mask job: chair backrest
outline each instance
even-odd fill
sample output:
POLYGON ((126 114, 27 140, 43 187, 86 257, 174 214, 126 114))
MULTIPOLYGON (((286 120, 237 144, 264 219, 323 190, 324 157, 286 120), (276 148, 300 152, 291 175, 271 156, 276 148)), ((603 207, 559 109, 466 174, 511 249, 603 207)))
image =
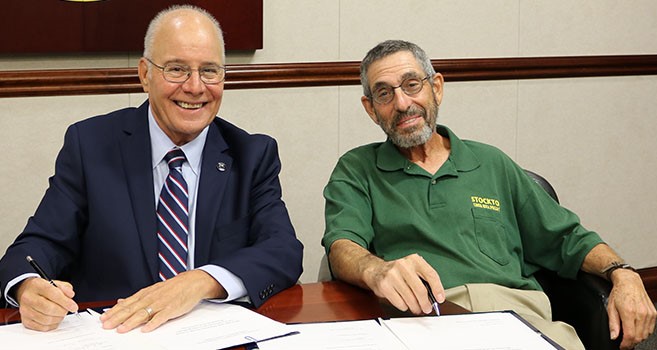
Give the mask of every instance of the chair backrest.
MULTIPOLYGON (((554 272, 546 270, 541 270, 534 274, 551 301, 553 319, 567 323, 575 328, 586 349, 607 350, 615 350, 619 349, 620 337, 615 340, 610 340, 606 306, 611 287, 611 283, 597 276, 580 271, 576 280, 567 279, 560 277, 554 272)), ((545 178, 529 170, 524 171, 537 183, 559 204, 559 200, 555 190, 545 178)))
POLYGON ((531 171, 524 169, 525 173, 528 175, 548 193, 558 204, 559 200, 555 190, 554 189, 550 183, 543 177, 531 171))

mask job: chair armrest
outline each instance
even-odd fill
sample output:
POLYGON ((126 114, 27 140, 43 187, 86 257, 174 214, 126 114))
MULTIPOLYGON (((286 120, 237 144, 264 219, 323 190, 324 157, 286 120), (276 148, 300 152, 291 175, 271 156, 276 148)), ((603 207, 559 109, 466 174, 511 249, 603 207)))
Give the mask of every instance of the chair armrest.
POLYGON ((537 273, 536 277, 548 296, 552 306, 553 320, 566 322, 575 328, 586 349, 613 350, 619 349, 620 339, 610 340, 607 311, 606 307, 611 287, 611 283, 604 279, 588 273, 580 272, 575 280, 562 278, 553 272, 544 270, 537 273))

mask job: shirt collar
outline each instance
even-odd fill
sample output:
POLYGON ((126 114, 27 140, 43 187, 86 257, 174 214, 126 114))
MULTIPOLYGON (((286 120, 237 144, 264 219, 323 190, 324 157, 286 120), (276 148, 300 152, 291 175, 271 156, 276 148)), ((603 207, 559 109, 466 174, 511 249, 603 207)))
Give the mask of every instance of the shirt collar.
MULTIPOLYGON (((459 172, 471 171, 479 166, 480 162, 476 156, 463 141, 456 136, 450 129, 442 125, 437 125, 437 132, 442 136, 447 137, 450 141, 451 150, 448 161, 455 170, 459 172)), ((403 169, 410 165, 410 161, 400 153, 396 146, 388 138, 378 149, 376 155, 377 168, 386 171, 394 171, 403 169)))
MULTIPOLYGON (((176 146, 161 129, 155 120, 152 110, 149 108, 148 113, 152 155, 152 168, 154 169, 163 159, 167 152, 176 146)), ((207 137, 209 126, 206 126, 196 138, 180 147, 183 151, 192 170, 198 176, 200 173, 200 167, 203 148, 207 137)))

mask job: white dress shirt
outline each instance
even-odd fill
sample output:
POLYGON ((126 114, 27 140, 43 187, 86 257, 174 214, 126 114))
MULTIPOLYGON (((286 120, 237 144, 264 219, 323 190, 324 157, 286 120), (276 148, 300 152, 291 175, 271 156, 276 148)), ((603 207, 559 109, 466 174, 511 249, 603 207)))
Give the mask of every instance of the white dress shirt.
MULTIPOLYGON (((182 167, 183 176, 188 186, 188 206, 189 218, 188 241, 188 253, 187 270, 200 269, 208 273, 223 286, 227 293, 228 298, 215 301, 231 301, 248 295, 246 289, 241 279, 223 267, 215 265, 205 265, 197 267, 194 262, 195 234, 195 217, 198 189, 198 182, 202 161, 202 155, 209 127, 206 127, 196 138, 180 147, 185 154, 187 160, 182 167)), ((165 154, 176 146, 161 129, 155 120, 149 107, 149 128, 151 143, 154 186, 154 199, 156 208, 161 190, 169 172, 169 168, 164 160, 165 154)))

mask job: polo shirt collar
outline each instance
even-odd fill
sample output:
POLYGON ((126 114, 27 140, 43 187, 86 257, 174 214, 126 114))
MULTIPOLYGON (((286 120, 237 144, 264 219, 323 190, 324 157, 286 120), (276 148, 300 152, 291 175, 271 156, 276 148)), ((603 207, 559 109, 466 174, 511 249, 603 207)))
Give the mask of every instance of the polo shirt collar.
MULTIPOLYGON (((437 125, 437 132, 442 136, 447 137, 450 141, 451 148, 448 162, 453 169, 458 172, 467 172, 475 169, 480 165, 480 161, 465 143, 460 139, 448 128, 442 125, 437 125)), ((394 171, 404 169, 409 165, 410 161, 400 153, 396 146, 388 139, 376 150, 376 162, 378 168, 385 171, 394 171)), ((443 171, 442 166, 439 172, 443 171)))

